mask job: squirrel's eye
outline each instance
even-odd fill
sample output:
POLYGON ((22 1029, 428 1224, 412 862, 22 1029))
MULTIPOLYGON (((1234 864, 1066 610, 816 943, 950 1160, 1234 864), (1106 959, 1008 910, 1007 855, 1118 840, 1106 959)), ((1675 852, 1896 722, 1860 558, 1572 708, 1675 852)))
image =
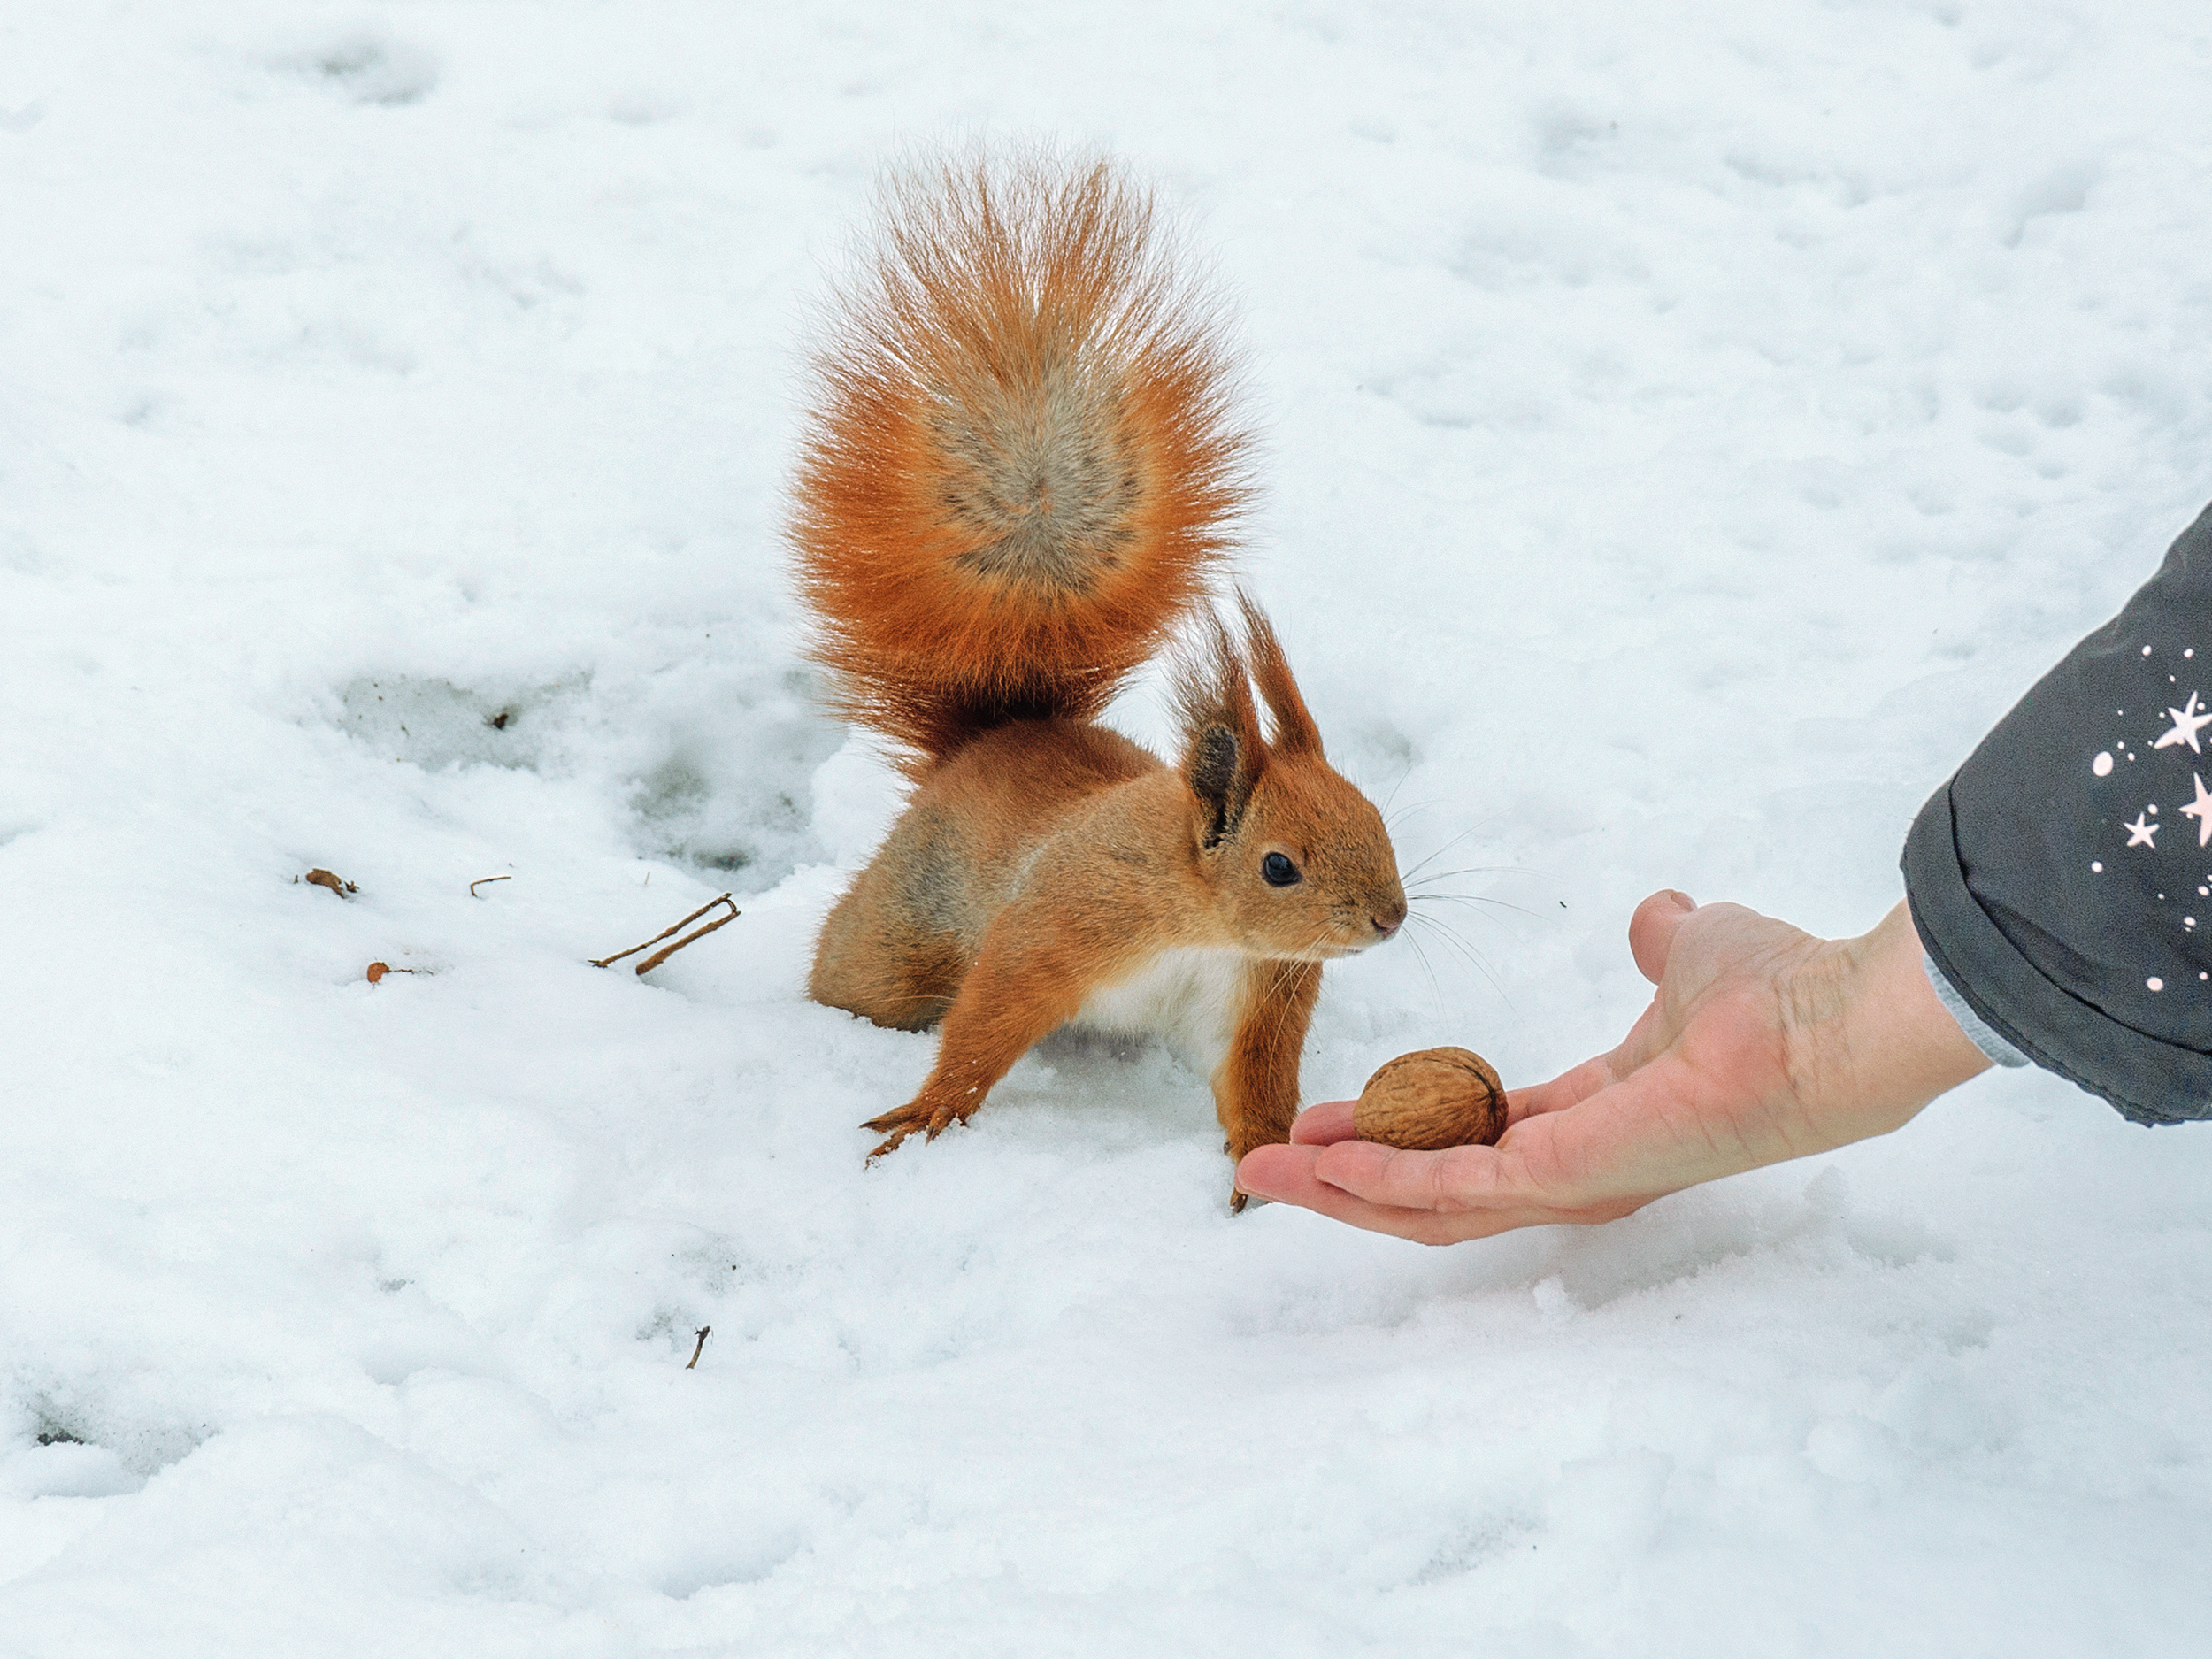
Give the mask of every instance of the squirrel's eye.
POLYGON ((1261 871, 1263 879, 1270 886, 1285 887, 1297 883, 1301 879, 1299 869, 1289 858, 1279 852, 1270 852, 1263 857, 1261 871))

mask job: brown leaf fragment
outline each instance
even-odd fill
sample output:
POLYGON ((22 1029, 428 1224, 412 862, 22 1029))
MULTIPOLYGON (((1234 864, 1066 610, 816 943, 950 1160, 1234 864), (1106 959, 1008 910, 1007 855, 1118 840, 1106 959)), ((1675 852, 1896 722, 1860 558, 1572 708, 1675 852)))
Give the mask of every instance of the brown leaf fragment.
POLYGON ((375 984, 392 971, 388 964, 381 961, 374 961, 368 965, 365 977, 370 984, 375 984))
POLYGON ((357 885, 338 876, 327 869, 316 868, 310 870, 302 879, 310 884, 323 887, 342 896, 359 891, 357 885))

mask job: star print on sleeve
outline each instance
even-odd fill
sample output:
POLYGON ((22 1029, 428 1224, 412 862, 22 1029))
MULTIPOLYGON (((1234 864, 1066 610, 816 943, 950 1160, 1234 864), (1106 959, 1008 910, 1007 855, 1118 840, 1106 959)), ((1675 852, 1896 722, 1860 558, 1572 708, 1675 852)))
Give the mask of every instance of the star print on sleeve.
POLYGON ((2183 806, 2180 810, 2184 815, 2196 818, 2199 823, 2200 848, 2212 843, 2212 791, 2208 791, 2200 775, 2192 772, 2196 798, 2192 804, 2183 806))
POLYGON ((2168 708, 2167 712, 2174 720, 2174 726, 2157 738, 2153 748, 2162 749, 2185 741, 2194 754, 2202 752, 2198 733, 2202 727, 2212 723, 2212 711, 2200 711, 2198 694, 2193 690, 2187 697, 2185 709, 2168 708))
MULTIPOLYGON (((2131 848, 2139 845, 2148 846, 2155 849, 2154 835, 2162 825, 2146 822, 2146 814, 2139 811, 2137 820, 2122 825, 2129 833, 2128 847, 2131 848)), ((2185 807, 2185 813, 2190 810, 2185 807)))

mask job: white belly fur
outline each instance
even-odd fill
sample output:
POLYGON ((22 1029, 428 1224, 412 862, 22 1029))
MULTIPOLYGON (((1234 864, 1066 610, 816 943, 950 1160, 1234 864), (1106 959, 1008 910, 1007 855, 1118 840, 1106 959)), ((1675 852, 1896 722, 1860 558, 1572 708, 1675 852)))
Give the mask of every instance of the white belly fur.
POLYGON ((1102 1032, 1157 1036, 1201 1076, 1210 1079, 1226 1056, 1238 1022, 1240 994, 1247 958, 1231 949, 1185 949, 1162 953, 1132 978, 1093 992, 1071 1025, 1102 1032))

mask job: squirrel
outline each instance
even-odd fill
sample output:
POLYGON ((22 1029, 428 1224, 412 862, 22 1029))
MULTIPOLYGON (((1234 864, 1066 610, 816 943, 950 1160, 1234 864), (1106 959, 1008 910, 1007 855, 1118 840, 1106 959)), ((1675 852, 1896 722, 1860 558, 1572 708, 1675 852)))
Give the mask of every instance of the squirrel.
POLYGON ((885 179, 874 237, 855 278, 833 293, 803 419, 788 533, 833 710, 884 739, 913 791, 880 849, 826 917, 812 958, 810 996, 891 1028, 941 1031, 934 1065, 916 1097, 863 1125, 884 1137, 869 1159, 967 1119, 1024 1052, 1064 1024, 1169 1036, 1209 1076, 1231 1157, 1286 1138, 1298 1108, 1300 1057, 1325 964, 1392 938, 1408 913, 1392 843, 1376 806, 1332 767, 1272 626, 1240 591, 1240 639, 1215 613, 1208 592, 1250 496, 1248 434, 1233 420, 1233 365, 1211 296, 1178 271, 1149 196, 1108 161, 1062 162, 1034 155, 937 161, 885 179), (1171 765, 1097 720, 1109 699, 1179 634, 1186 642, 1171 660, 1181 751, 1171 765))

